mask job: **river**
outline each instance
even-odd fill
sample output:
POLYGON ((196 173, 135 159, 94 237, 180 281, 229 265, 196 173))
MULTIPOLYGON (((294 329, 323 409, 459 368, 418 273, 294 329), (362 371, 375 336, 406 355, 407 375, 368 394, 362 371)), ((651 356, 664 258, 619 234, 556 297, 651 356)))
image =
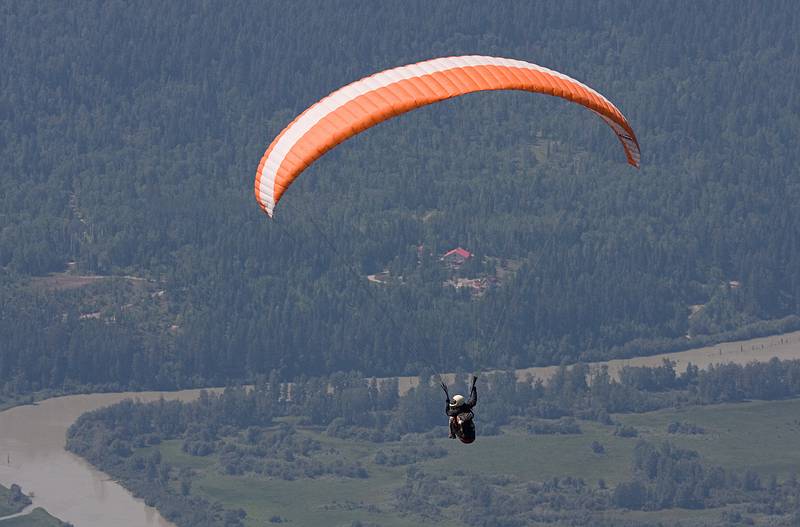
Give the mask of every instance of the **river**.
MULTIPOLYGON (((77 395, 48 399, 37 404, 17 407, 0 413, 0 484, 7 486, 17 482, 27 493, 34 492, 33 504, 78 527, 173 527, 155 509, 134 498, 118 484, 80 458, 64 450, 66 430, 81 414, 129 398, 151 401, 159 398, 189 400, 196 398, 200 390, 188 390, 177 392, 138 392, 77 395)), ((713 346, 669 354, 593 363, 591 367, 607 365, 612 376, 616 377, 623 366, 658 366, 665 357, 676 362, 678 371, 683 371, 689 362, 703 368, 713 363, 732 362, 742 364, 754 361, 766 361, 773 357, 784 359, 800 359, 800 331, 781 335, 719 344, 713 346)), ((546 380, 555 371, 555 367, 520 369, 516 375, 522 380, 529 374, 546 380)), ((401 378, 400 387, 401 393, 416 383, 416 378, 401 378)))
POLYGON ((130 398, 151 401, 159 398, 189 400, 197 398, 199 389, 175 392, 144 392, 110 393, 64 396, 45 400, 33 405, 20 406, 0 413, 0 483, 8 487, 12 483, 18 483, 26 493, 33 493, 33 505, 44 508, 51 514, 78 527, 175 527, 167 521, 152 507, 146 506, 142 500, 136 499, 120 485, 82 459, 64 449, 66 430, 82 414, 130 398))

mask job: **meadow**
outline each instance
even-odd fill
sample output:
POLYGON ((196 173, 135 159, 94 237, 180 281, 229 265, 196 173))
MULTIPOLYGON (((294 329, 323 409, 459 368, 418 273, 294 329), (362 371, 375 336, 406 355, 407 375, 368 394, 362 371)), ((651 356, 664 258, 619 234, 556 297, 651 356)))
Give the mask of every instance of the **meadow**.
MULTIPOLYGON (((758 401, 690 407, 637 414, 616 414, 613 421, 636 429, 638 437, 615 436, 616 426, 580 421, 581 434, 563 435, 533 435, 517 426, 504 427, 501 435, 479 437, 477 442, 469 446, 447 439, 443 429, 441 436, 427 434, 406 436, 401 442, 377 443, 331 438, 318 428, 295 425, 298 433, 311 437, 322 445, 321 455, 335 455, 346 461, 359 461, 366 469, 370 477, 364 479, 327 476, 287 480, 249 475, 224 475, 217 454, 205 457, 190 456, 182 451, 180 440, 166 441, 158 446, 164 460, 177 469, 186 467, 195 470, 190 493, 221 502, 228 509, 242 508, 247 512, 246 525, 253 526, 274 522, 289 522, 293 525, 376 525, 395 527, 419 525, 421 518, 396 511, 394 495, 404 483, 410 470, 446 477, 454 485, 465 485, 473 475, 498 475, 517 483, 550 481, 554 478, 581 478, 591 487, 606 485, 610 488, 632 477, 631 459, 635 445, 642 439, 658 444, 667 440, 681 447, 697 451, 705 462, 736 471, 754 470, 765 482, 773 476, 780 482, 797 473, 800 467, 800 398, 770 402, 758 401), (448 455, 437 459, 426 459, 409 465, 387 466, 375 462, 377 452, 424 444, 445 448, 448 455), (668 433, 669 424, 678 422, 702 427, 702 433, 668 433), (596 454, 592 443, 599 443, 605 451, 596 454)), ((684 525, 702 525, 718 519, 726 508, 699 510, 672 509, 653 512, 615 510, 597 514, 609 519, 680 522, 684 525)), ((458 525, 454 520, 436 521, 437 525, 458 525)))

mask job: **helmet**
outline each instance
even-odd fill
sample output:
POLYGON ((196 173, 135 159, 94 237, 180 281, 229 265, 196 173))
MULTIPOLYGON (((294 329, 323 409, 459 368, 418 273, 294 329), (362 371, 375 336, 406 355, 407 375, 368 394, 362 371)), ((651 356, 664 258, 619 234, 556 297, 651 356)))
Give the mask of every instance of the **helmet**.
POLYGON ((458 406, 464 403, 464 397, 461 395, 454 395, 452 398, 452 402, 449 404, 452 406, 458 406))

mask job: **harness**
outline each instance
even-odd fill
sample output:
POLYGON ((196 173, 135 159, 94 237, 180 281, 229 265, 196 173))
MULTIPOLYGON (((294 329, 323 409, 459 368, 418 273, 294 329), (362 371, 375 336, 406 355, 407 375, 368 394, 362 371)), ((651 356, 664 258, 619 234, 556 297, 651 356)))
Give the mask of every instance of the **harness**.
POLYGON ((454 417, 458 425, 456 434, 460 441, 465 444, 469 444, 475 441, 476 435, 474 421, 473 422, 474 415, 472 411, 468 410, 462 413, 461 413, 454 417))

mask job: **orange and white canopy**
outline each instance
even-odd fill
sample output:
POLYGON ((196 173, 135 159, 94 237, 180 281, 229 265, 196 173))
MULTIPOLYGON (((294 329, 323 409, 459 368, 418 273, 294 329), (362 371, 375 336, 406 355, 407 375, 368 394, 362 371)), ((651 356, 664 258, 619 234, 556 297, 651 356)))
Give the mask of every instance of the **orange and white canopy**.
POLYGON ((632 129, 620 111, 600 93, 561 73, 525 61, 485 56, 459 56, 435 59, 383 71, 340 88, 311 106, 298 116, 273 140, 259 163, 255 180, 255 194, 260 207, 271 217, 281 196, 303 170, 330 149, 349 138, 383 121, 419 107, 473 92, 489 90, 521 90, 557 96, 582 105, 595 112, 610 126, 621 142, 629 163, 638 168, 640 157, 639 145, 632 129))

